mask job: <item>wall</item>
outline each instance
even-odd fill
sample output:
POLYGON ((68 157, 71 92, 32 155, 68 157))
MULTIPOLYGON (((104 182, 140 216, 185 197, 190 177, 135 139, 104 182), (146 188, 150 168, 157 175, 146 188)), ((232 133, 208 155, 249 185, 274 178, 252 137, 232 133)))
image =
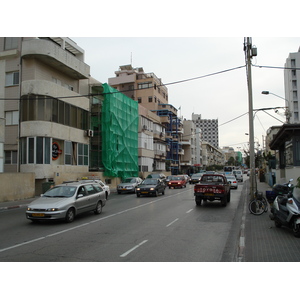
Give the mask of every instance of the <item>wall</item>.
POLYGON ((0 186, 1 190, 0 197, 0 202, 10 201, 15 200, 30 198, 35 196, 35 173, 2 173, 0 176, 0 186))

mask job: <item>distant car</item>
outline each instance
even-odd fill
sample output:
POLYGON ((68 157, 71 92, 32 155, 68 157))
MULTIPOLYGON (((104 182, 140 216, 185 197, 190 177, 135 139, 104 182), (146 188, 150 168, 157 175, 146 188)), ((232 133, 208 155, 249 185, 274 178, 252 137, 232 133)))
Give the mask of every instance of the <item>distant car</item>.
POLYGON ((161 179, 165 184, 166 182, 166 176, 162 173, 152 173, 148 175, 147 178, 154 178, 161 179))
POLYGON ((234 170, 233 173, 237 180, 241 182, 243 182, 243 172, 240 170, 234 170))
POLYGON ((158 195, 160 192, 163 196, 165 192, 165 187, 166 187, 164 183, 161 179, 153 178, 146 178, 141 184, 137 186, 136 191, 137 198, 138 197, 142 196, 140 195, 158 196, 158 195))
POLYGON ((138 177, 131 177, 124 179, 121 183, 117 185, 117 190, 118 194, 120 194, 124 192, 127 193, 129 192, 134 193, 136 192, 136 188, 142 181, 142 179, 138 177))
POLYGON ((72 222, 77 214, 90 211, 94 211, 95 214, 99 214, 102 212, 102 208, 106 203, 106 197, 105 192, 98 183, 91 183, 72 182, 58 185, 57 185, 50 189, 39 198, 29 204, 26 210, 26 218, 34 222, 42 220, 50 220, 63 219, 68 223, 72 222))
POLYGON ((237 189, 238 187, 238 182, 235 176, 233 175, 226 175, 227 180, 230 184, 231 185, 231 189, 237 189))
POLYGON ((183 175, 175 175, 177 176, 172 176, 169 182, 168 181, 168 185, 169 189, 174 188, 179 188, 179 187, 181 188, 186 187, 186 177, 183 175))
POLYGON ((204 173, 197 173, 195 174, 194 174, 191 176, 190 183, 193 184, 199 183, 200 180, 203 174, 204 173))
POLYGON ((166 178, 166 179, 165 183, 168 184, 168 183, 171 179, 173 176, 174 175, 168 175, 166 178))

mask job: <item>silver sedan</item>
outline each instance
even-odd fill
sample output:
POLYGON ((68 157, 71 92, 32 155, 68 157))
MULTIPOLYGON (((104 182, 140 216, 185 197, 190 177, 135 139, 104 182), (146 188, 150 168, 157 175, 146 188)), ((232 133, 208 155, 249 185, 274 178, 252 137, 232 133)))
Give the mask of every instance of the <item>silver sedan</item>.
POLYGON ((106 199, 105 192, 98 183, 88 183, 72 182, 58 185, 49 190, 39 198, 28 205, 26 212, 26 217, 34 222, 41 220, 46 220, 63 219, 67 222, 72 222, 77 214, 90 211, 94 211, 95 214, 99 214, 102 212, 102 208, 106 203, 106 199))

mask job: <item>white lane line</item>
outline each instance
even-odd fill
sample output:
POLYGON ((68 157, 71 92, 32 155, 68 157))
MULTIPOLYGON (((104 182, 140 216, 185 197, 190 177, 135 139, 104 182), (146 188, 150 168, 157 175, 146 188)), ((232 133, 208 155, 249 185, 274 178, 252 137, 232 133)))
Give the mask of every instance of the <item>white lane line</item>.
POLYGON ((125 257, 130 253, 139 247, 149 241, 147 240, 142 241, 140 244, 139 244, 129 250, 121 255, 119 256, 121 257, 125 257))
POLYGON ((174 197, 172 195, 168 196, 162 197, 156 200, 149 202, 118 212, 89 222, 69 228, 65 230, 59 231, 45 236, 31 240, 5 248, 0 249, 0 252, 4 252, 12 249, 15 248, 23 246, 27 244, 33 243, 38 241, 44 239, 51 237, 68 232, 69 231, 83 227, 90 224, 104 220, 109 218, 114 217, 127 212, 143 207, 149 205, 153 204, 153 203, 161 201, 167 198, 174 197))
POLYGON ((28 244, 44 239, 46 237, 41 237, 39 238, 25 242, 9 247, 1 249, 0 248, 0 252, 2 252, 13 249, 14 248, 15 248, 28 244))
POLYGON ((189 210, 185 213, 189 213, 194 210, 192 209, 189 210))
POLYGON ((172 225, 172 224, 179 220, 178 218, 176 219, 167 225, 165 226, 168 227, 172 225))

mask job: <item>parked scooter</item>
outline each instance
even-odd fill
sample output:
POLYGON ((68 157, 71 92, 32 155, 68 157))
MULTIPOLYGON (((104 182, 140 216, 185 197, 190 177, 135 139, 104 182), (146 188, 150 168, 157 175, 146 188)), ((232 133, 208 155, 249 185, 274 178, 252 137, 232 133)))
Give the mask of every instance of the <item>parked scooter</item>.
POLYGON ((295 237, 300 237, 300 203, 293 195, 293 185, 291 184, 292 178, 289 182, 282 185, 277 184, 273 188, 274 191, 279 192, 273 203, 272 213, 274 218, 275 226, 279 228, 282 226, 285 226, 291 228, 295 237))

